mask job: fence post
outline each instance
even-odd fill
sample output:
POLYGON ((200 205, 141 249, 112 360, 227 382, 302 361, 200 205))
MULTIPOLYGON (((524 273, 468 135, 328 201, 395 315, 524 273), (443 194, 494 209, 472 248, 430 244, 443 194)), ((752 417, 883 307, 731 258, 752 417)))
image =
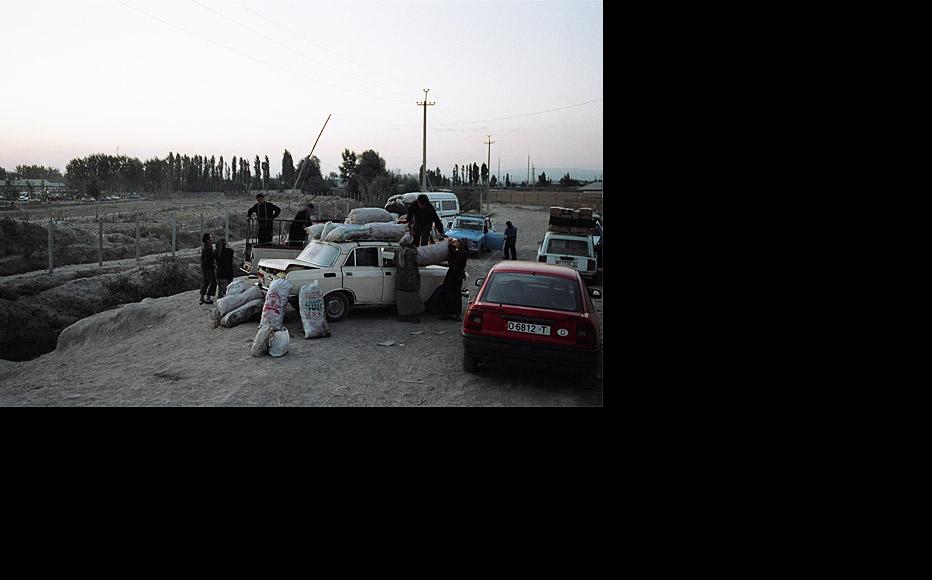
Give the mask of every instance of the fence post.
POLYGON ((136 245, 136 262, 140 261, 140 249, 139 242, 140 234, 139 217, 137 212, 135 215, 135 226, 136 226, 135 230, 136 238, 135 237, 136 245))
POLYGON ((49 218, 48 239, 49 270, 48 273, 53 274, 54 267, 53 256, 53 221, 51 217, 49 218))
POLYGON ((203 214, 200 214, 200 233, 199 240, 203 239, 204 233, 204 229, 203 214))
POLYGON ((231 241, 229 231, 229 210, 225 210, 225 237, 227 241, 228 245, 231 241))
POLYGON ((98 249, 99 263, 99 267, 102 267, 102 262, 103 234, 103 219, 99 219, 98 222, 98 249))
POLYGON ((172 213, 172 231, 171 246, 172 258, 175 259, 176 243, 176 215, 174 211, 172 213))

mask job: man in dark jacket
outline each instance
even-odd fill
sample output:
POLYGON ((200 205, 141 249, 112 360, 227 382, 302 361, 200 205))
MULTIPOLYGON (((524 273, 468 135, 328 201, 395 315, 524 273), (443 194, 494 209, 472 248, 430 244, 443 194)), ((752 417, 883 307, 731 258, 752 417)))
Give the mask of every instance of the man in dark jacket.
POLYGON ((212 297, 215 291, 217 285, 215 271, 215 255, 213 247, 213 238, 211 233, 205 233, 202 238, 203 244, 201 256, 201 265, 203 281, 200 293, 200 300, 199 304, 213 304, 212 297))
POLYGON ((217 295, 218 299, 224 297, 226 293, 226 288, 231 282, 234 277, 234 269, 233 265, 234 253, 232 249, 227 246, 225 238, 220 238, 217 242, 217 248, 215 254, 216 268, 216 274, 218 282, 217 295))
POLYGON ((429 243, 431 226, 436 225, 438 232, 438 239, 444 239, 444 230, 440 219, 434 207, 430 202, 426 194, 418 195, 416 203, 412 204, 409 209, 407 215, 407 224, 413 224, 415 246, 427 245, 429 243))
POLYGON ((257 194, 256 199, 257 203, 252 206, 247 213, 248 220, 254 212, 258 220, 258 243, 267 243, 272 241, 273 221, 280 214, 281 209, 270 202, 266 202, 263 194, 257 194))
POLYGON ((311 217, 314 213, 314 205, 308 202, 304 208, 296 214, 292 221, 289 231, 289 246, 303 247, 308 238, 308 234, 304 228, 314 224, 311 217))

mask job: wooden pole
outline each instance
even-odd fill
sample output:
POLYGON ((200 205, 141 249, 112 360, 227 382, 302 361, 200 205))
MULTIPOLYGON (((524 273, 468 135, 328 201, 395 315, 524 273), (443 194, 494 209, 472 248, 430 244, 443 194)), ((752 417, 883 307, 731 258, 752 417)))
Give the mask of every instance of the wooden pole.
POLYGON ((99 232, 98 233, 98 249, 99 263, 99 267, 102 267, 102 262, 103 234, 103 219, 98 219, 99 232))
POLYGON ((176 216, 174 210, 172 213, 172 233, 171 246, 172 258, 175 258, 176 244, 176 216))
POLYGON ((52 274, 54 270, 53 253, 53 221, 51 217, 49 218, 48 235, 48 247, 49 265, 49 269, 48 273, 52 274))
POLYGON ((136 249, 136 262, 140 261, 140 234, 139 217, 137 212, 135 215, 135 222, 136 245, 135 243, 136 249))

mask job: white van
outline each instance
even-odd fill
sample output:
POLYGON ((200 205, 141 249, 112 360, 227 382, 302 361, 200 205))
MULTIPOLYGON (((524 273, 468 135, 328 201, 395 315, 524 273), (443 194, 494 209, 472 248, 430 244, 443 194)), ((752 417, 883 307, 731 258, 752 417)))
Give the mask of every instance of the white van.
POLYGON ((460 213, 460 205, 457 196, 451 191, 434 191, 432 192, 413 192, 391 196, 387 201, 385 209, 401 214, 406 213, 406 210, 402 212, 402 207, 407 207, 416 202, 417 197, 422 193, 426 194, 431 203, 433 204, 441 221, 445 222, 452 221, 453 217, 460 213))

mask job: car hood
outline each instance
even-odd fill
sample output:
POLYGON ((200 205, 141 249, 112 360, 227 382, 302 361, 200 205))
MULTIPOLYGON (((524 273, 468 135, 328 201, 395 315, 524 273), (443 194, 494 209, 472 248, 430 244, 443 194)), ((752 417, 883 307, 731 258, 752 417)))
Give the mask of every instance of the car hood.
POLYGON ((475 241, 480 240, 484 235, 483 233, 475 230, 456 229, 452 229, 445 232, 445 235, 459 239, 465 239, 475 241))
POLYGON ((289 259, 261 259, 258 264, 257 267, 269 269, 273 269, 281 271, 285 271, 290 266, 294 265, 306 268, 318 268, 307 262, 300 261, 289 259))

